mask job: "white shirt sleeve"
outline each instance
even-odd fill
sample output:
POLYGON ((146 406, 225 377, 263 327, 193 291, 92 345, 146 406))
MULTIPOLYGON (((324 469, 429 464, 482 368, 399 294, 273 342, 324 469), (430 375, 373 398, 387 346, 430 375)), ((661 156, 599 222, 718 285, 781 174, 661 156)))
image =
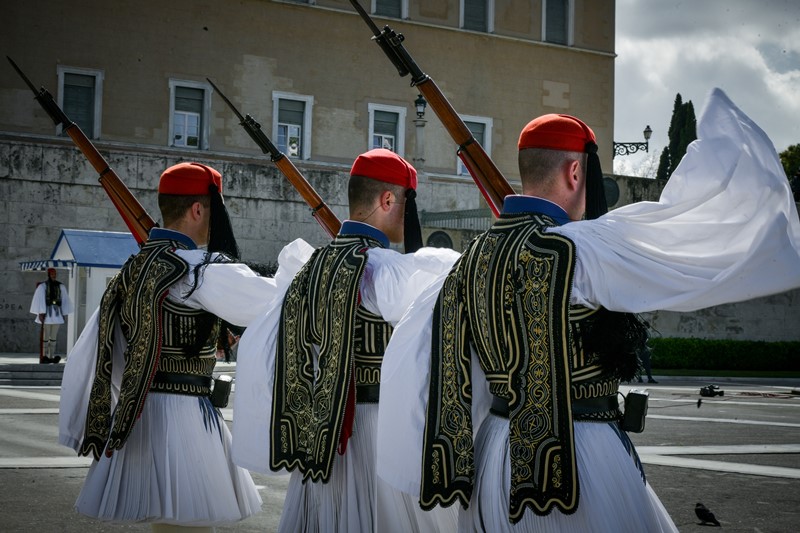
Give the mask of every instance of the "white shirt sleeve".
MULTIPOLYGON (((99 309, 97 309, 87 321, 86 325, 70 353, 63 372, 59 410, 59 443, 76 451, 80 448, 84 435, 89 399, 95 376, 98 345, 99 325, 99 309)), ((118 323, 114 333, 114 347, 112 357, 111 394, 111 411, 115 408, 118 398, 125 365, 124 355, 127 344, 118 323)))
POLYGON ((45 291, 46 284, 47 283, 43 282, 38 284, 33 295, 30 308, 30 313, 37 315, 36 320, 38 324, 38 315, 43 314, 47 312, 44 290, 45 291))
POLYGON ((72 301, 65 286, 62 282, 61 287, 61 297, 62 301, 61 308, 61 315, 67 315, 74 313, 74 306, 72 301))
POLYGON ((441 274, 449 271, 460 254, 450 249, 425 247, 412 254, 401 254, 390 249, 373 248, 368 251, 369 257, 362 280, 361 289, 362 304, 368 310, 381 316, 385 320, 393 325, 397 323, 416 297, 441 274))
POLYGON ((313 248, 300 238, 285 247, 279 256, 279 270, 273 278, 259 276, 246 265, 239 263, 211 263, 202 268, 202 278, 196 289, 192 292, 194 281, 194 266, 205 260, 206 252, 199 250, 179 250, 178 254, 187 261, 190 267, 189 273, 180 281, 170 288, 170 298, 190 307, 203 309, 233 324, 246 327, 255 318, 261 316, 274 305, 279 293, 279 281, 298 271, 313 252, 313 248))
POLYGON ((282 304, 286 292, 293 279, 313 253, 313 247, 298 239, 283 249, 279 257, 279 267, 274 279, 275 285, 272 303, 265 312, 254 319, 241 337, 237 354, 235 385, 232 451, 232 460, 238 465, 247 469, 268 474, 276 474, 269 469, 270 445, 270 434, 274 380, 275 355, 282 304))

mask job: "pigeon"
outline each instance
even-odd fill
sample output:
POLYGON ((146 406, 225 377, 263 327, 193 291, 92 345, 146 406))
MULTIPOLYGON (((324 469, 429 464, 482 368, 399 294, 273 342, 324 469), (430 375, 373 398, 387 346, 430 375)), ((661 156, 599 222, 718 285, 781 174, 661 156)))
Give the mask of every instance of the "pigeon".
POLYGON ((701 520, 702 524, 710 523, 716 526, 720 526, 719 522, 711 511, 701 503, 698 502, 695 507, 695 512, 698 518, 701 520))

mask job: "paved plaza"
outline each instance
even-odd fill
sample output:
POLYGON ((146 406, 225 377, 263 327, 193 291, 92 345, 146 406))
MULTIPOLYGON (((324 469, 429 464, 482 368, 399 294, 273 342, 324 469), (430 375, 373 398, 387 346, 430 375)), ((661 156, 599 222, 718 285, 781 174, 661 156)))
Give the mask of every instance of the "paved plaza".
MULTIPOLYGON (((682 532, 709 532, 694 515, 695 503, 702 502, 715 514, 726 532, 797 532, 800 521, 800 396, 792 393, 800 386, 800 380, 674 378, 658 377, 658 385, 640 385, 651 392, 645 433, 631 435, 646 469, 647 478, 682 532), (709 382, 719 385, 725 395, 699 400, 699 388, 709 382)), ((151 531, 148 525, 116 526, 102 524, 76 514, 72 509, 90 461, 57 444, 59 387, 24 388, 0 387, 0 486, 3 494, 0 532, 56 532, 151 531)), ((289 476, 253 475, 264 502, 262 514, 216 531, 267 532, 276 530, 289 476)), ((229 424, 234 414, 230 408, 222 411, 229 424)))

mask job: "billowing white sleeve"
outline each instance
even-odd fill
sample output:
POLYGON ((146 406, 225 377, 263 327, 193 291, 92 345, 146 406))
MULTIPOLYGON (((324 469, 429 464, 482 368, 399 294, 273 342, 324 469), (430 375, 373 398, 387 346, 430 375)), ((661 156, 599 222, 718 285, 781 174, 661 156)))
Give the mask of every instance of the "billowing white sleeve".
POLYGON ((267 474, 273 474, 269 467, 270 449, 270 435, 274 378, 275 354, 283 296, 282 294, 274 306, 263 315, 254 320, 241 337, 237 354, 232 432, 232 460, 240 467, 267 474))
MULTIPOLYGON (((89 398, 95 377, 99 329, 99 308, 89 318, 81 334, 70 353, 63 372, 59 408, 59 443, 76 451, 80 448, 84 435, 89 398)), ((115 333, 114 348, 112 364, 112 396, 111 411, 112 413, 118 399, 124 365, 124 354, 127 344, 118 324, 115 333)))
POLYGON ((595 220, 575 222, 549 230, 567 236, 576 243, 577 258, 571 303, 596 307, 600 305, 615 311, 641 312, 657 310, 688 311, 760 297, 800 287, 800 222, 788 182, 774 147, 765 133, 729 100, 721 90, 715 88, 698 123, 698 139, 690 145, 679 166, 670 178, 658 202, 640 202, 617 209, 595 220))
MULTIPOLYGON (((429 284, 414 301, 395 327, 382 362, 377 440, 377 475, 392 487, 413 496, 419 496, 422 467, 422 449, 429 397, 433 310, 448 271, 446 271, 429 284)), ((477 431, 489 410, 490 396, 486 379, 474 354, 472 361, 472 410, 473 434, 477 431)))
POLYGON ((64 284, 61 284, 61 301, 62 299, 61 308, 61 315, 67 315, 74 313, 74 306, 72 301, 64 284))
POLYGON ((37 315, 35 320, 39 324, 38 317, 39 314, 45 314, 47 311, 46 301, 44 292, 46 284, 41 282, 36 288, 34 294, 32 298, 30 309, 30 313, 37 315))
POLYGON ((393 325, 397 323, 416 297, 440 275, 450 270, 460 254, 450 249, 425 247, 412 254, 401 254, 390 249, 373 248, 368 251, 368 261, 362 278, 361 291, 362 304, 368 310, 379 315, 393 325))
POLYGON ((193 267, 204 259, 205 252, 198 250, 179 250, 178 254, 190 264, 190 272, 170 289, 170 298, 190 307, 204 309, 230 323, 241 326, 247 326, 256 318, 264 315, 275 303, 280 294, 278 278, 288 271, 296 272, 313 252, 313 248, 300 238, 285 246, 279 256, 279 270, 273 278, 259 276, 243 263, 210 263, 202 269, 202 278, 196 289, 191 293, 195 278, 193 267))
POLYGON ((268 474, 275 474, 269 469, 270 437, 276 343, 283 299, 288 288, 295 276, 310 257, 314 249, 307 245, 303 246, 296 241, 284 248, 279 257, 279 269, 274 278, 275 288, 272 303, 263 314, 255 318, 246 329, 239 342, 235 380, 232 456, 234 463, 246 469, 268 474))

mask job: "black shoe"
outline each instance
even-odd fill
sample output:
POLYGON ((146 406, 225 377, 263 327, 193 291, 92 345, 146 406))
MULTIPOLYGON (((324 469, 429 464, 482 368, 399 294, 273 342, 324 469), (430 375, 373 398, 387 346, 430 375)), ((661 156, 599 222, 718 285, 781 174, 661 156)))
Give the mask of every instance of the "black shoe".
POLYGON ((638 379, 638 383, 643 383, 643 380, 640 376, 638 379))
POLYGON ((61 358, 60 356, 56 356, 52 358, 51 358, 50 362, 54 364, 58 364, 60 362, 61 358))
POLYGON ((648 379, 648 383, 655 384, 659 383, 654 379, 655 378, 650 377, 648 379))

